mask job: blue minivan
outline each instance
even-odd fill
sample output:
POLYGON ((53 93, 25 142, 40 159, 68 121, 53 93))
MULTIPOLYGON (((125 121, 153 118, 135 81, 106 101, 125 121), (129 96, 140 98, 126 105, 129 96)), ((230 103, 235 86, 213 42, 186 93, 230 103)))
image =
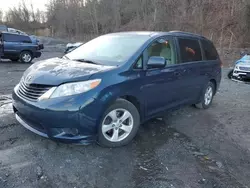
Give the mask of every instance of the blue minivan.
POLYGON ((219 87, 221 78, 221 62, 217 52, 212 42, 205 38, 196 34, 174 31, 176 32, 126 32, 107 34, 94 39, 84 44, 60 58, 54 58, 38 62, 29 67, 24 73, 18 85, 14 88, 13 97, 13 106, 16 118, 24 127, 37 134, 54 140, 75 143, 88 143, 96 140, 100 145, 108 147, 116 147, 128 144, 135 136, 141 124, 151 118, 158 116, 163 112, 186 105, 194 105, 200 108, 206 109, 210 107, 214 96, 219 87))

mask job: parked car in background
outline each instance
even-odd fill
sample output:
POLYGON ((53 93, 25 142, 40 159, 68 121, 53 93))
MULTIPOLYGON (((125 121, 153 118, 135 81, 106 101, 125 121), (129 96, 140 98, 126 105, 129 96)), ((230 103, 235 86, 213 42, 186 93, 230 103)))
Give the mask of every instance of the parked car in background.
POLYGON ((26 63, 30 63, 31 62, 33 58, 37 58, 41 56, 41 52, 39 51, 44 47, 33 41, 32 40, 28 35, 25 35, 7 32, 1 32, 0 35, 0 57, 3 59, 9 59, 13 61, 17 61, 19 60, 22 62, 26 63))
POLYGON ((38 45, 40 50, 44 49, 44 45, 41 43, 40 42, 38 38, 34 35, 29 35, 30 38, 32 42, 33 43, 38 45))
POLYGON ((8 31, 8 27, 5 25, 0 25, 0 33, 2 31, 6 31, 7 32, 8 31))
POLYGON ((8 28, 8 32, 13 33, 25 35, 27 35, 27 33, 23 32, 23 31, 12 28, 8 28))
POLYGON ((135 136, 141 124, 151 118, 159 116, 162 112, 182 106, 194 104, 199 108, 206 109, 210 107, 214 96, 219 87, 221 78, 221 62, 217 52, 211 41, 199 35, 181 32, 125 32, 105 35, 89 41, 61 58, 54 58, 35 63, 26 70, 20 82, 14 89, 13 96, 13 106, 16 118, 23 126, 35 133, 58 141, 80 143, 96 141, 103 146, 116 147, 128 144, 135 136))
POLYGON ((242 58, 237 61, 236 60, 235 66, 232 72, 232 77, 233 79, 242 80, 250 79, 250 54, 245 54, 242 58))
POLYGON ((72 51, 83 44, 85 43, 79 42, 76 43, 68 43, 66 46, 66 48, 64 52, 66 54, 72 51))

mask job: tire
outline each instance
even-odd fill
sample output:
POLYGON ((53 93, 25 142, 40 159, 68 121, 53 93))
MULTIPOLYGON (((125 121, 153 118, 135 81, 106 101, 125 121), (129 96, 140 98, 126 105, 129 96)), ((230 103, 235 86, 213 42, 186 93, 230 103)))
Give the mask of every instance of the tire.
POLYGON ((14 61, 18 61, 20 59, 18 58, 12 58, 9 60, 14 61))
POLYGON ((229 71, 227 75, 229 79, 232 79, 233 75, 233 69, 229 71))
POLYGON ((100 124, 98 130, 98 139, 97 137, 98 144, 104 147, 118 147, 126 145, 132 141, 132 140, 136 135, 137 134, 140 123, 140 116, 138 111, 136 107, 130 102, 124 99, 118 99, 106 110, 102 118, 101 119, 100 124), (129 116, 126 120, 125 116, 129 116), (126 131, 123 130, 125 129, 126 131), (117 136, 114 135, 119 135, 117 136))
POLYGON ((23 51, 22 53, 21 51, 20 58, 21 62, 24 63, 31 63, 33 59, 33 56, 31 52, 27 51, 23 51))
POLYGON ((215 92, 215 87, 214 83, 210 82, 206 85, 206 86, 203 92, 202 93, 202 97, 201 95, 202 101, 200 103, 196 104, 195 105, 196 108, 203 109, 207 109, 211 106, 215 92), (211 89, 212 90, 211 92, 207 90, 211 89), (205 98, 208 97, 207 99, 205 98), (211 100, 208 100, 209 99, 211 100))

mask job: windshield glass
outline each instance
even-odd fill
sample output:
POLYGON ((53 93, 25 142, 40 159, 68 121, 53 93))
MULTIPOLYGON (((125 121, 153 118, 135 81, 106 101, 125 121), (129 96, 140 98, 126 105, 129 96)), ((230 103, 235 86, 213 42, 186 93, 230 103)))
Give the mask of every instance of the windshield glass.
POLYGON ((250 60, 250 55, 246 55, 241 59, 244 60, 250 60))
POLYGON ((133 55, 149 38, 151 36, 145 35, 121 35, 117 34, 119 35, 105 35, 92 40, 83 45, 82 45, 66 55, 66 57, 72 60, 90 60, 100 63, 98 64, 109 65, 121 65, 133 55))

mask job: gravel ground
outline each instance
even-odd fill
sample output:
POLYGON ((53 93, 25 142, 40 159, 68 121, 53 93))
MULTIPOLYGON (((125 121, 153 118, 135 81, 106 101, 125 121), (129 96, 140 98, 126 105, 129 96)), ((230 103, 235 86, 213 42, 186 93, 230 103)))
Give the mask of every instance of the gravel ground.
MULTIPOLYGON (((233 82, 226 78, 226 68, 224 72, 221 87, 211 108, 207 110, 199 110, 192 107, 187 107, 168 113, 162 118, 154 119, 142 125, 134 141, 126 147, 112 149, 102 148, 95 144, 84 146, 68 145, 54 142, 31 133, 16 122, 11 107, 11 100, 9 96, 13 88, 18 83, 23 71, 30 65, 10 62, 2 62, 0 66, 0 188, 18 187, 23 188, 52 188, 56 187, 73 188, 131 188, 135 187, 143 188, 247 188, 250 184, 250 123, 250 96, 250 85, 233 82)), ((62 55, 59 53, 45 52, 40 59, 62 55)))

